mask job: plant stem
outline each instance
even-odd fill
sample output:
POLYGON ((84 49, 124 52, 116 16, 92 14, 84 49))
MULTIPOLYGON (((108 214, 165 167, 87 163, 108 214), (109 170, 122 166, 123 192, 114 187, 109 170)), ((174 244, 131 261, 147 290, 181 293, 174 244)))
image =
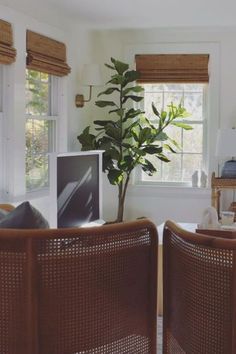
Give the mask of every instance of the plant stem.
POLYGON ((128 185, 130 178, 130 172, 128 172, 125 182, 125 184, 121 186, 121 184, 118 186, 119 190, 118 207, 117 222, 122 222, 123 220, 124 213, 125 201, 126 194, 128 185))

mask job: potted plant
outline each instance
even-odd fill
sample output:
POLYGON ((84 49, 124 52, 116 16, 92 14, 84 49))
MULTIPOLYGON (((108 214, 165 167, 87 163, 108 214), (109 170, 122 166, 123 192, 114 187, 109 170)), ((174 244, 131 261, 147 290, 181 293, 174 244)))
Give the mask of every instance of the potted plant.
POLYGON ((118 206, 116 222, 123 221, 124 210, 126 194, 132 171, 138 166, 149 175, 153 175, 156 169, 149 159, 151 154, 165 162, 171 162, 163 152, 168 151, 175 152, 179 145, 165 132, 167 126, 172 125, 188 130, 193 128, 191 126, 176 120, 182 118, 189 116, 186 110, 181 103, 178 105, 170 104, 166 110, 159 112, 153 102, 152 107, 153 112, 157 119, 157 124, 152 123, 148 118, 144 116, 144 112, 139 108, 134 108, 129 104, 139 102, 144 99, 140 94, 144 89, 135 83, 140 74, 135 70, 130 70, 129 65, 118 60, 111 58, 111 64, 105 64, 105 66, 112 70, 111 79, 107 82, 108 88, 97 96, 112 96, 112 99, 96 101, 96 105, 101 108, 108 108, 109 118, 94 121, 95 129, 96 133, 92 133, 89 126, 77 137, 82 146, 82 150, 92 150, 97 149, 104 150, 103 159, 103 171, 106 172, 110 183, 118 186, 118 206))

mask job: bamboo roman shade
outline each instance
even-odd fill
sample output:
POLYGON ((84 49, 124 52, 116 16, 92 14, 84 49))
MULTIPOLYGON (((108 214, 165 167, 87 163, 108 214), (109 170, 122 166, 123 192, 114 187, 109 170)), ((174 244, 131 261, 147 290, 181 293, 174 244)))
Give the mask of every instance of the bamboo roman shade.
POLYGON ((10 64, 14 62, 16 57, 16 51, 14 47, 13 49, 13 37, 12 28, 11 24, 3 20, 0 20, 0 63, 3 64, 10 64))
POLYGON ((59 76, 64 76, 69 74, 71 70, 66 61, 66 47, 64 43, 55 40, 31 31, 27 29, 27 68, 47 73, 52 75, 59 76))
POLYGON ((143 83, 161 83, 165 82, 174 83, 204 83, 209 82, 208 66, 209 58, 209 54, 159 54, 157 55, 153 54, 135 55, 136 65, 136 70, 140 72, 140 77, 138 82, 143 83))

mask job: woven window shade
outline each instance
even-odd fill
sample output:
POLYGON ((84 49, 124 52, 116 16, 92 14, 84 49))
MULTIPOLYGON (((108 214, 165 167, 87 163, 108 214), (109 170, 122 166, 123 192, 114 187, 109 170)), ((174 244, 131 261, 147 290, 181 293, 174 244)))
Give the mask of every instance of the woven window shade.
POLYGON ((13 49, 13 37, 12 28, 11 24, 3 20, 0 20, 0 63, 3 64, 10 64, 14 62, 16 58, 16 51, 14 47, 13 49))
POLYGON ((71 70, 66 61, 66 48, 65 44, 52 39, 34 32, 27 30, 27 68, 47 73, 52 75, 59 76, 65 76, 69 74, 71 70))
POLYGON ((140 72, 140 77, 138 80, 139 83, 161 83, 165 82, 174 83, 205 83, 209 82, 208 66, 209 58, 209 54, 166 54, 154 55, 135 55, 136 65, 136 70, 140 72))

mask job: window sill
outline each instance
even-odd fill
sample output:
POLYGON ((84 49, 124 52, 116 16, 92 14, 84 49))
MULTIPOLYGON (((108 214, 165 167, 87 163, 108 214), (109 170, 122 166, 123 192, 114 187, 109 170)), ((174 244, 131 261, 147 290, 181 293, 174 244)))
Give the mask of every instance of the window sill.
POLYGON ((44 189, 36 191, 26 192, 27 193, 22 195, 16 196, 11 196, 8 198, 8 202, 13 203, 23 202, 23 201, 36 199, 45 198, 50 196, 50 192, 48 188, 46 189, 44 189))
POLYGON ((140 197, 156 197, 179 198, 190 198, 205 199, 209 199, 211 195, 211 188, 207 187, 206 188, 186 186, 176 186, 151 184, 134 184, 130 185, 127 192, 128 196, 135 197, 139 196, 140 197))

